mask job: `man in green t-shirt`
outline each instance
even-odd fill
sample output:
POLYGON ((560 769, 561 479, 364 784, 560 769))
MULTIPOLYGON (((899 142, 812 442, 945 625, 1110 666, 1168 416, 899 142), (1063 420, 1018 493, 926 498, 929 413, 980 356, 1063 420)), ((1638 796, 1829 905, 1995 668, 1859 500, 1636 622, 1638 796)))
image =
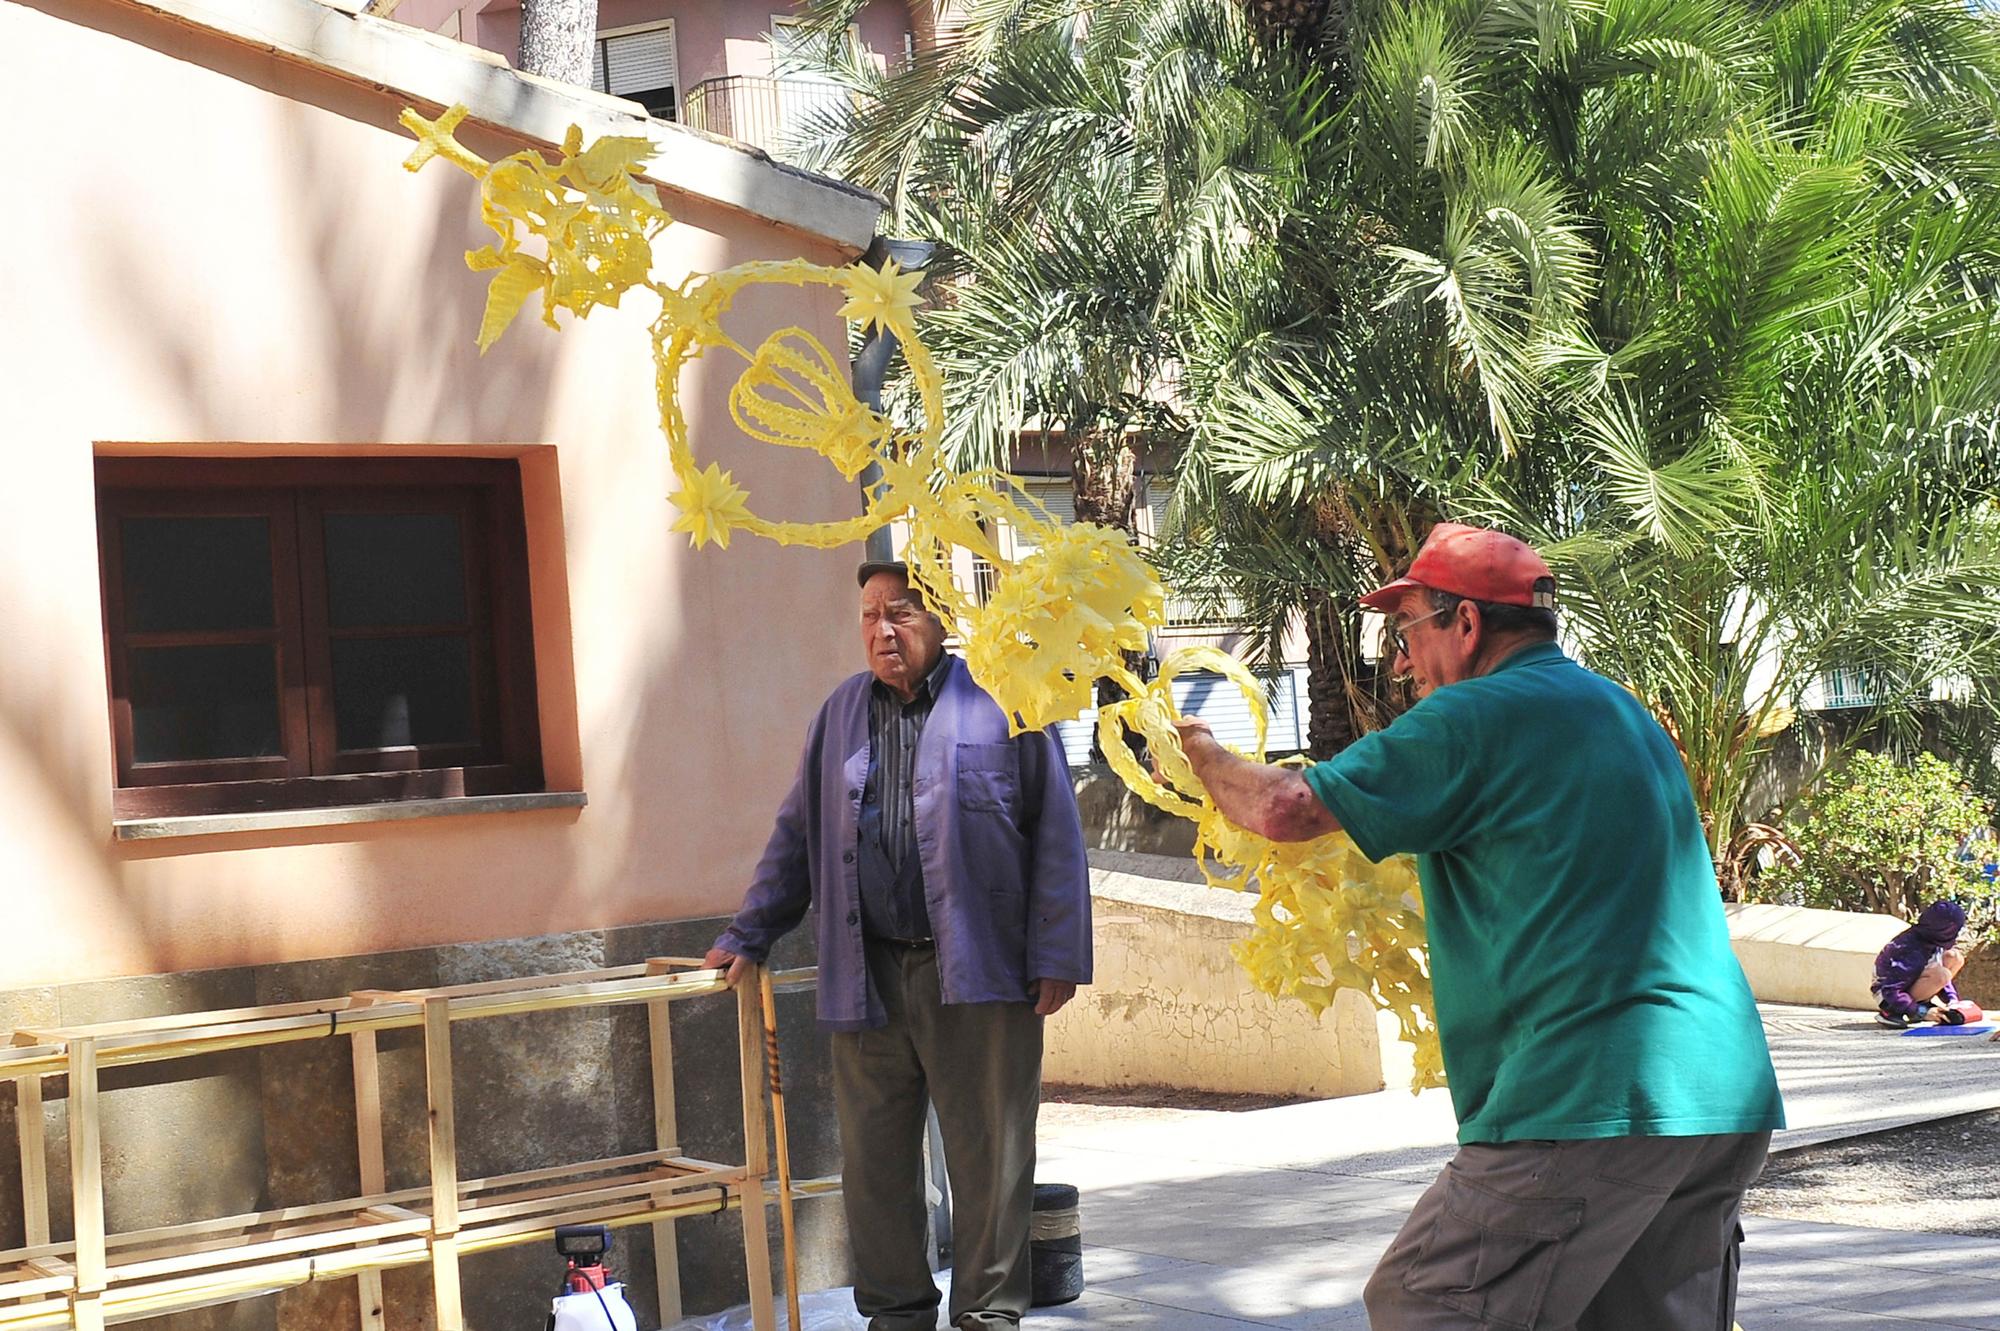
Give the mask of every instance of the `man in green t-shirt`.
POLYGON ((1188 759, 1226 817, 1275 840, 1301 840, 1344 829, 1370 859, 1415 854, 1422 885, 1437 1020, 1461 1149, 1414 1209, 1364 1294, 1373 1331, 1576 1328, 1580 1331, 1729 1331, 1734 1316, 1741 1194, 1758 1175, 1783 1111, 1755 1003, 1730 946, 1708 847, 1681 759, 1665 732, 1629 691, 1573 663, 1555 643, 1554 577, 1534 549, 1501 532, 1446 523, 1433 528, 1406 576, 1361 599, 1389 617, 1397 673, 1410 676, 1419 701, 1392 724, 1305 771, 1251 763, 1223 747, 1199 720, 1179 723, 1188 759))

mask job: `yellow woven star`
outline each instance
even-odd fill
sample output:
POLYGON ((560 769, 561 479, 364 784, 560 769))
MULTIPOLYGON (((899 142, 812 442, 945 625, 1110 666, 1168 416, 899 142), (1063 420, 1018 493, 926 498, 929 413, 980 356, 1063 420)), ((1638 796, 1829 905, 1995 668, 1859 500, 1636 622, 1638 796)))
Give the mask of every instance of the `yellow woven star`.
POLYGON ((747 492, 734 483, 730 473, 720 469, 719 464, 711 463, 705 468, 685 478, 684 488, 670 495, 669 500, 681 511, 671 529, 689 533, 694 546, 699 549, 711 541, 724 548, 728 547, 731 531, 753 520, 746 506, 747 492))
POLYGON ((922 273, 902 273, 894 260, 890 260, 879 270, 857 263, 841 271, 841 284, 849 297, 839 311, 841 317, 859 324, 864 331, 877 324, 901 338, 907 338, 914 326, 914 311, 919 302, 917 291, 922 279, 922 273))

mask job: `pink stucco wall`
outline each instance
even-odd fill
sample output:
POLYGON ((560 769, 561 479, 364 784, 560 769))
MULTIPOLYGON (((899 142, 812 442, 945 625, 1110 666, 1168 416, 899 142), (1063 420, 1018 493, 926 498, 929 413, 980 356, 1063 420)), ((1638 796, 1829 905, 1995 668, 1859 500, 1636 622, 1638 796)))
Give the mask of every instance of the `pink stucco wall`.
MULTIPOLYGON (((553 335, 529 312, 486 358, 472 348, 486 287, 460 256, 485 241, 468 178, 437 166, 411 177, 393 98, 95 0, 57 6, 0 5, 0 123, 34 128, 14 145, 17 174, 35 182, 35 206, 0 210, 0 252, 14 256, 0 341, 0 441, 8 467, 0 508, 0 867, 9 906, 0 939, 0 990, 83 978, 275 961, 710 914, 733 907, 764 839, 810 713, 831 683, 857 667, 850 551, 806 553, 743 538, 697 554, 668 529, 671 476, 653 418, 645 299, 553 335), (97 453, 424 453, 454 449, 526 456, 542 717, 551 788, 582 787, 589 807, 195 839, 115 842, 91 461, 97 453), (75 70, 121 97, 76 98, 75 70)), ((851 486, 798 453, 748 445, 729 424, 726 374, 701 369, 690 385, 696 447, 734 470, 763 512, 844 517, 857 506, 851 486)), ((679 221, 659 251, 669 272, 800 254, 801 240, 707 201, 669 194, 679 221)), ((785 292, 746 300, 740 338, 795 321, 842 347, 834 299, 785 292)), ((467 141, 492 157, 520 146, 475 133, 467 141)))
MULTIPOLYGON (((672 19, 684 89, 710 77, 769 74, 768 43, 772 15, 797 13, 801 6, 782 0, 599 0, 599 30, 672 19)), ((457 12, 460 38, 517 61, 519 53, 519 0, 404 0, 394 13, 398 20, 437 31, 457 12)), ((913 28, 911 10, 905 0, 867 0, 855 20, 862 49, 882 60, 900 60, 905 48, 905 33, 913 28)))

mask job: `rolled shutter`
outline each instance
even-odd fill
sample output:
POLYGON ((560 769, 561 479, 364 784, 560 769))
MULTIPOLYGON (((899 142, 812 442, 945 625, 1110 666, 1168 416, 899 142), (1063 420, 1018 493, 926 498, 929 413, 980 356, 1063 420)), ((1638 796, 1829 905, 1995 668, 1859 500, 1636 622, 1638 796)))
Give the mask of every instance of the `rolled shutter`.
POLYGON ((676 46, 673 26, 602 38, 594 47, 592 84, 594 88, 619 96, 668 88, 679 89, 676 46))
MULTIPOLYGON (((1073 484, 1068 477, 1048 478, 1018 477, 1017 483, 1026 495, 1045 510, 1049 520, 1059 525, 1072 525, 1075 521, 1073 484)), ((1026 534, 1016 532, 1015 537, 1017 557, 1031 553, 1038 548, 1026 534)))

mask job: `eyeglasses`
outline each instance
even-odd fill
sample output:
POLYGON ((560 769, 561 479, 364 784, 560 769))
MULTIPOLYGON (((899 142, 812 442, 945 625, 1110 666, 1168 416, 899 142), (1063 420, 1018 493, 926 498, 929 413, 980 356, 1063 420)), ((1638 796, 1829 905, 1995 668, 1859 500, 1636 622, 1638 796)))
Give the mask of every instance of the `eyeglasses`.
POLYGON ((1444 614, 1454 607, 1436 610, 1429 614, 1400 624, 1390 621, 1387 628, 1388 637, 1394 648, 1392 656, 1409 654, 1409 644, 1405 634, 1408 629, 1444 614))

